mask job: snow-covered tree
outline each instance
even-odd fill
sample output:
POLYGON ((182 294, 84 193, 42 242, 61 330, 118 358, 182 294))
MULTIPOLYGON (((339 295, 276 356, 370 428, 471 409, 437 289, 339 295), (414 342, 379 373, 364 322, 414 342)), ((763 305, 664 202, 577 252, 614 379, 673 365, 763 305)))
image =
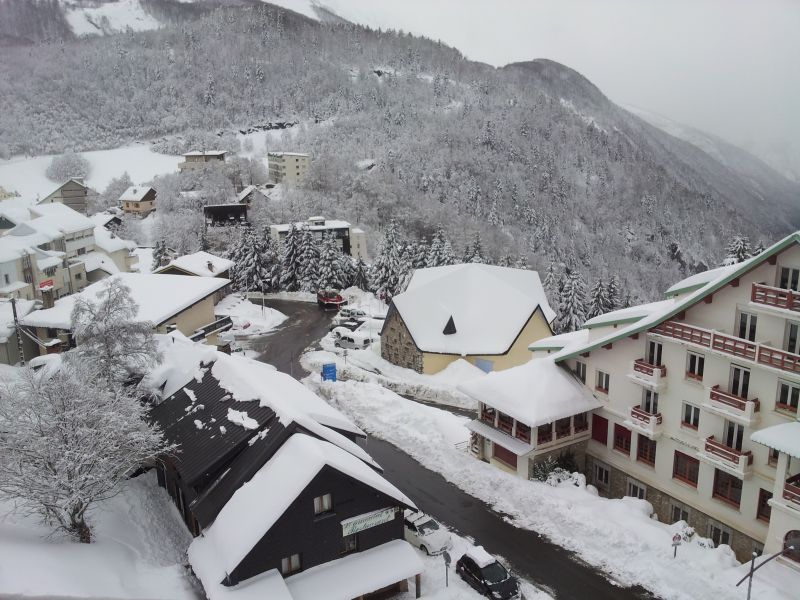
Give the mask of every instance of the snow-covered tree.
POLYGON ((71 316, 73 334, 77 343, 76 353, 81 359, 94 366, 96 371, 101 374, 110 388, 121 385, 133 374, 142 372, 158 360, 158 353, 153 334, 154 323, 137 319, 139 308, 131 296, 131 290, 117 277, 110 277, 97 295, 97 302, 81 296, 76 297, 71 316))
POLYGON ((605 294, 607 302, 607 312, 620 308, 620 292, 619 283, 616 275, 611 275, 606 285, 605 294))
POLYGON ((323 240, 318 263, 318 289, 333 289, 340 290, 346 287, 342 270, 342 263, 341 259, 343 254, 340 250, 336 239, 331 235, 326 235, 323 240))
POLYGON ((21 512, 39 515, 47 524, 72 535, 85 544, 91 542, 92 532, 86 515, 94 505, 119 493, 122 482, 143 465, 172 449, 164 441, 160 431, 145 420, 147 409, 136 393, 121 387, 113 390, 99 384, 105 375, 83 359, 71 352, 64 355, 57 369, 25 370, 12 382, 4 382, 0 388, 0 477, 0 497, 21 512))
POLYGON ((488 262, 485 255, 481 238, 480 232, 476 232, 474 239, 469 250, 470 254, 469 259, 464 262, 479 263, 486 263, 488 262))
POLYGON ((62 183, 72 178, 84 178, 88 176, 90 171, 90 165, 87 159, 81 155, 73 152, 70 152, 54 157, 45 172, 47 178, 58 183, 62 183))
POLYGON ((319 290, 318 283, 318 269, 320 257, 320 251, 314 236, 310 229, 305 228, 300 231, 299 260, 298 272, 300 289, 302 291, 315 293, 319 290))
POLYGON ((559 332, 567 332, 579 329, 586 320, 586 287, 583 278, 575 268, 567 267, 559 298, 559 307, 556 325, 559 332))
POLYGON ((288 291, 297 291, 300 287, 300 263, 301 259, 300 244, 300 234, 293 223, 289 229, 282 243, 282 247, 280 285, 281 288, 288 291))
POLYGON ((554 259, 551 258, 546 271, 543 285, 548 296, 548 297, 556 301, 560 293, 560 287, 562 280, 561 271, 554 259))
POLYGON ((90 205, 90 212, 99 212, 113 206, 119 206, 119 197, 134 184, 126 170, 120 177, 114 178, 108 184, 103 193, 98 195, 90 205))
POLYGON ((165 240, 158 240, 155 245, 152 256, 152 260, 151 271, 154 271, 168 263, 172 259, 171 253, 167 245, 165 240))
POLYGON ((362 290, 366 291, 370 289, 370 286, 368 273, 368 269, 362 258, 360 256, 355 263, 355 270, 352 285, 362 290))
POLYGON ((726 258, 724 259, 723 264, 730 265, 743 262, 752 256, 750 242, 748 237, 741 235, 735 235, 726 246, 726 258))
POLYGON ((265 258, 266 250, 265 238, 259 234, 255 228, 249 228, 243 234, 235 268, 235 281, 237 289, 244 291, 268 291, 272 286, 271 265, 266 264, 265 258))
POLYGON ((395 294, 398 287, 401 274, 401 250, 399 242, 399 235, 396 222, 392 220, 386 228, 379 252, 373 263, 369 276, 372 288, 380 298, 388 299, 395 294))
POLYGON ((442 245, 442 249, 440 266, 453 265, 457 263, 457 260, 451 244, 449 240, 445 239, 442 245))
POLYGON ((606 285, 601 277, 595 283, 590 292, 588 304, 586 310, 586 318, 589 319, 606 313, 609 305, 606 285))

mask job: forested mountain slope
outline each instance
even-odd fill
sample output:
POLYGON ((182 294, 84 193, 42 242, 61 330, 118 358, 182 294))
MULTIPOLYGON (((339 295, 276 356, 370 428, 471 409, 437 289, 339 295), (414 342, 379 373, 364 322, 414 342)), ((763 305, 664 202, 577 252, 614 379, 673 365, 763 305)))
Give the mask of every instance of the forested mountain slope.
POLYGON ((428 236, 441 221, 458 249, 480 231, 486 249, 496 258, 524 255, 534 267, 543 269, 551 259, 576 262, 589 279, 616 272, 636 297, 654 297, 683 274, 719 262, 724 244, 735 231, 767 241, 800 226, 799 187, 780 178, 735 171, 692 145, 664 133, 610 102, 597 88, 579 74, 557 63, 539 60, 498 69, 465 60, 457 51, 428 40, 390 32, 372 31, 345 23, 321 24, 269 5, 213 11, 175 27, 10 50, 0 60, 0 154, 36 153, 108 147, 195 128, 213 130, 248 126, 272 120, 297 120, 319 123, 299 133, 290 149, 311 151, 315 158, 308 186, 287 196, 288 211, 301 219, 316 211, 357 221, 374 231, 395 216, 410 236, 428 236), (360 159, 372 159, 377 167, 365 170, 360 159))

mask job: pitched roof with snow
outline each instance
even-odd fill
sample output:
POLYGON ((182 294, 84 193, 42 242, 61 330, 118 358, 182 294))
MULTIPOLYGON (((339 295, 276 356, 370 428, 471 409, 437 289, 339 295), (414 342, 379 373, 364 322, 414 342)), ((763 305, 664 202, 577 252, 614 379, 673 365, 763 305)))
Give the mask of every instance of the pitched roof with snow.
POLYGON ((560 350, 572 346, 577 346, 586 343, 589 338, 589 332, 586 328, 574 331, 567 332, 541 339, 530 344, 527 348, 531 351, 536 351, 545 350, 549 351, 560 350))
MULTIPOLYGON (((0 343, 5 343, 15 332, 12 303, 9 299, 0 299, 0 343)), ((36 302, 23 299, 17 299, 16 306, 17 317, 20 318, 30 313, 35 307, 36 302)))
POLYGON ((118 274, 120 272, 118 267, 111 258, 102 252, 92 251, 78 257, 79 262, 84 262, 86 273, 90 273, 97 270, 100 270, 110 275, 118 274))
POLYGON ((586 321, 583 326, 586 329, 590 329, 635 322, 653 314, 659 313, 673 306, 675 302, 671 299, 632 306, 604 313, 586 321))
POLYGON ((121 238, 104 227, 99 225, 94 227, 93 231, 95 240, 95 245, 104 252, 111 253, 123 250, 133 251, 136 247, 135 242, 121 238))
POLYGON ((694 274, 670 286, 664 293, 665 296, 670 297, 687 293, 694 291, 704 286, 717 278, 730 272, 736 269, 737 264, 723 266, 694 274))
POLYGON ((35 205, 36 199, 21 197, 13 197, 0 200, 0 216, 16 225, 31 219, 30 208, 35 205))
POLYGON ((28 223, 32 226, 44 228, 65 234, 74 233, 80 231, 93 229, 94 225, 93 221, 84 215, 64 204, 56 202, 54 203, 38 204, 30 208, 31 213, 35 218, 28 223))
POLYGON ((119 198, 119 202, 127 201, 131 201, 135 202, 142 201, 144 198, 153 188, 145 186, 131 186, 124 191, 119 198))
MULTIPOLYGON (((146 321, 159 325, 228 284, 229 280, 221 278, 201 278, 190 276, 125 273, 119 273, 113 277, 119 279, 130 288, 132 297, 138 306, 137 320, 146 321)), ((105 290, 112 278, 108 278, 90 285, 80 292, 57 300, 54 307, 33 312, 24 319, 22 323, 29 326, 55 328, 69 330, 72 326, 71 313, 77 297, 81 297, 93 302, 98 300, 97 294, 105 290)))
POLYGON ((761 429, 753 433, 750 438, 752 441, 787 454, 793 458, 800 459, 800 421, 796 421, 789 423, 785 423, 761 429))
POLYGON ((199 251, 192 254, 182 256, 171 260, 169 264, 155 272, 157 273, 169 267, 175 267, 193 275, 204 277, 217 277, 220 273, 224 273, 234 266, 234 262, 228 259, 223 258, 204 251, 199 251))
POLYGON ((228 152, 224 150, 211 150, 201 151, 193 150, 182 154, 186 157, 191 156, 225 156, 228 152))
POLYGON ((485 377, 460 384, 458 389, 476 400, 496 409, 531 427, 535 427, 597 408, 602 404, 575 376, 564 367, 557 364, 549 357, 543 357, 509 369, 490 373, 485 377))
POLYGON ((324 467, 328 466, 395 500, 402 505, 413 507, 413 502, 372 468, 348 452, 328 442, 303 434, 294 434, 252 478, 236 491, 220 512, 212 525, 204 531, 204 536, 216 548, 219 559, 228 573, 232 572, 271 528, 300 494, 324 467))
MULTIPOLYGON (((312 217, 307 220, 293 223, 296 229, 308 229, 311 231, 320 231, 330 229, 343 229, 350 228, 351 224, 347 221, 326 219, 323 217, 312 217), (322 221, 325 224, 319 225, 311 224, 322 221)), ((279 232, 288 232, 291 227, 292 223, 279 224, 271 225, 269 228, 279 232)))
POLYGON ((470 263, 415 270, 406 291, 394 297, 392 303, 401 316, 417 347, 420 351, 464 355, 499 355, 507 352, 537 309, 541 310, 548 324, 556 317, 549 305, 537 271, 470 263))

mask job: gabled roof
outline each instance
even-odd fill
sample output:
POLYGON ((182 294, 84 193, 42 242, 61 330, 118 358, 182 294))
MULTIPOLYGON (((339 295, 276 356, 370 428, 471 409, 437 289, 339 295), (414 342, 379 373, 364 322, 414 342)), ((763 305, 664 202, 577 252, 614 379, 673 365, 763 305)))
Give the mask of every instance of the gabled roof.
POLYGON ((567 360, 638 333, 642 333, 655 326, 674 317, 710 295, 725 287, 733 281, 789 247, 796 244, 800 245, 800 230, 787 236, 758 255, 737 264, 714 270, 718 275, 687 296, 676 297, 671 300, 672 304, 665 304, 663 310, 656 311, 640 319, 633 323, 592 341, 578 346, 571 346, 554 355, 555 361, 567 360))
POLYGON ((146 186, 131 186, 124 191, 119 198, 119 201, 132 201, 137 202, 142 200, 154 188, 146 186))
POLYGON ((408 329, 418 349, 425 352, 465 355, 499 355, 507 352, 538 308, 549 324, 556 317, 549 305, 537 271, 470 263, 415 270, 406 291, 393 297, 392 303, 408 329), (453 327, 446 327, 452 318, 453 327))
POLYGON ((221 273, 227 272, 230 268, 234 266, 234 262, 228 259, 223 258, 204 251, 199 251, 195 253, 178 257, 172 260, 165 266, 159 269, 154 273, 160 273, 170 267, 175 267, 189 274, 204 277, 216 277, 221 273))
POLYGON ((29 209, 34 218, 28 223, 38 230, 56 235, 73 233, 80 231, 93 229, 95 225, 91 219, 62 203, 47 203, 33 206, 29 209))

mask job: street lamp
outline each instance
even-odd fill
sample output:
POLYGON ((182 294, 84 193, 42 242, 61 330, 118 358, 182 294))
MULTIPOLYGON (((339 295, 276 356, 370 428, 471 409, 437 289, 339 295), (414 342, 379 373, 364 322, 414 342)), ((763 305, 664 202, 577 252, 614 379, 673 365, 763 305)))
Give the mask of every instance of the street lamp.
POLYGON ((743 577, 736 585, 737 587, 746 580, 749 580, 748 585, 747 600, 750 600, 751 596, 752 583, 754 572, 769 562, 777 558, 795 550, 795 546, 789 545, 779 552, 769 557, 756 567, 755 564, 755 560, 758 555, 755 551, 753 553, 748 574, 743 577))

